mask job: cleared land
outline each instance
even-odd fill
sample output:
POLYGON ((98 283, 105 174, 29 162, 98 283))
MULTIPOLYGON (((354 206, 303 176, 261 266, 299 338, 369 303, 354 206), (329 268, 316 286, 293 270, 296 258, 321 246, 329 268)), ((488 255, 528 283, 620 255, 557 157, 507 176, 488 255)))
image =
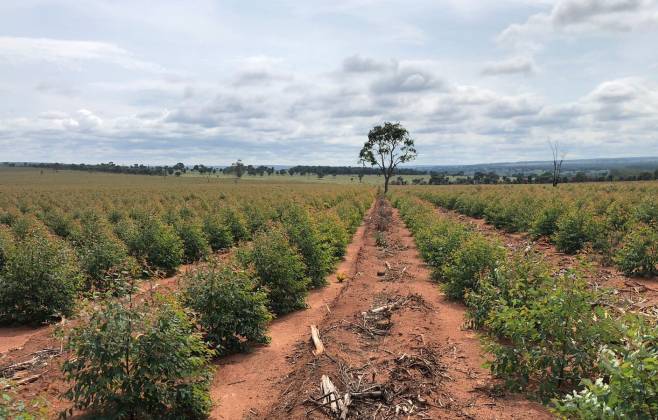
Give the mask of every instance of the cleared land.
MULTIPOLYGON (((652 357, 651 332, 657 319, 658 287, 655 275, 615 268, 637 229, 654 229, 655 183, 567 186, 556 191, 542 187, 396 187, 390 197, 376 197, 374 188, 363 186, 209 180, 196 177, 162 178, 61 172, 52 175, 18 169, 0 176, 0 222, 4 236, 2 282, 6 291, 18 280, 29 285, 44 272, 59 276, 61 260, 21 260, 30 245, 65 252, 68 272, 78 278, 66 317, 54 312, 38 322, 22 322, 14 316, 18 304, 3 309, 6 323, 0 330, 0 368, 13 401, 35 402, 36 417, 55 418, 62 410, 75 408, 63 394, 72 386, 61 368, 81 354, 66 339, 92 320, 85 307, 97 312, 113 302, 129 302, 137 307, 153 305, 159 295, 172 296, 183 305, 197 305, 194 332, 218 350, 209 362, 216 370, 205 388, 211 400, 210 418, 551 418, 556 399, 581 388, 580 379, 617 378, 598 363, 603 353, 631 367, 627 377, 645 385, 645 393, 633 392, 624 397, 626 413, 653 413, 650 376, 645 378, 633 355, 644 354, 644 363, 652 357), (246 296, 259 296, 240 317, 271 310, 277 318, 260 317, 257 333, 230 322, 232 330, 220 329, 206 320, 222 320, 232 310, 210 299, 202 305, 189 292, 191 285, 206 287, 205 278, 221 283, 228 278, 246 296), (566 235, 582 247, 566 254, 557 236, 572 228, 577 235, 566 235), (633 341, 628 334, 646 324, 646 341, 633 341), (546 209, 557 200, 563 208, 546 223, 546 209), (95 252, 106 258, 102 266, 85 264, 95 252), (565 222, 578 215, 586 216, 584 226, 565 222), (104 252, 108 245, 117 251, 108 257, 104 252), (311 337, 311 325, 318 329, 315 342, 311 337), (538 227, 551 232, 538 235, 538 227)), ((20 288, 28 303, 40 290, 20 288)), ((90 408, 76 407, 74 415, 94 414, 90 408)))

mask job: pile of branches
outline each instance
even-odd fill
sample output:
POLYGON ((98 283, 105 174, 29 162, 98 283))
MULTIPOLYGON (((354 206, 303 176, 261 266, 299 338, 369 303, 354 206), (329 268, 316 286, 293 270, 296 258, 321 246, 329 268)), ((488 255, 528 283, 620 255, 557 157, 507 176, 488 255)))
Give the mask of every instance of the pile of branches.
POLYGON ((340 382, 340 388, 334 384, 329 376, 323 374, 320 383, 320 395, 306 401, 314 406, 307 414, 318 409, 322 410, 327 416, 340 419, 357 418, 388 419, 415 416, 421 418, 430 418, 427 412, 434 404, 430 399, 431 394, 445 376, 445 367, 440 362, 437 354, 432 348, 420 348, 415 354, 403 354, 387 360, 375 367, 369 363, 361 367, 355 368, 339 362, 337 378, 340 382), (386 380, 379 383, 375 381, 378 376, 387 376, 386 380))
POLYGON ((24 361, 5 366, 0 368, 0 378, 8 379, 14 384, 18 386, 35 381, 43 374, 32 374, 33 371, 44 368, 48 365, 48 361, 62 353, 61 349, 46 348, 35 352, 28 355, 28 359, 24 361))
POLYGON ((407 271, 408 266, 401 263, 399 263, 394 266, 389 263, 385 261, 385 269, 377 272, 378 277, 380 277, 382 281, 390 281, 388 282, 400 281, 410 275, 407 271))
POLYGON ((392 211, 390 206, 383 197, 379 197, 377 205, 374 219, 375 227, 378 232, 383 232, 387 231, 391 223, 392 215, 392 211))
POLYGON ((388 335, 392 326, 391 317, 394 311, 398 310, 403 307, 411 305, 416 308, 422 306, 426 306, 422 296, 415 294, 411 294, 406 296, 400 296, 388 297, 384 303, 373 308, 356 316, 354 322, 347 321, 347 328, 357 332, 371 339, 381 336, 388 335))

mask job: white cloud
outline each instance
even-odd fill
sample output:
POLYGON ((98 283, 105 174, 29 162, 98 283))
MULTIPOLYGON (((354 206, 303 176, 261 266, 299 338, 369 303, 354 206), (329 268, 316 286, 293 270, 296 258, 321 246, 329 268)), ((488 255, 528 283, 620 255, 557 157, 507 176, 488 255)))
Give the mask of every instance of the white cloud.
POLYGON ((110 43, 90 41, 82 41, 41 38, 9 37, 0 37, 0 60, 15 64, 35 62, 42 62, 53 63, 58 65, 77 68, 86 62, 101 62, 115 65, 130 70, 137 70, 155 72, 163 71, 162 67, 139 59, 128 51, 110 43))
POLYGON ((192 8, 178 2, 89 0, 83 4, 74 0, 8 0, 0 3, 0 95, 0 143, 4 160, 43 160, 140 162, 151 163, 197 160, 207 164, 229 163, 239 157, 254 163, 304 163, 355 164, 355 157, 370 127, 385 120, 400 120, 417 139, 421 163, 465 162, 543 158, 546 137, 560 138, 581 156, 651 154, 658 150, 658 92, 652 31, 658 0, 501 0, 493 3, 474 0, 341 0, 319 4, 292 0, 254 3, 202 0, 192 8), (505 27, 504 42, 491 45, 497 34, 505 27))

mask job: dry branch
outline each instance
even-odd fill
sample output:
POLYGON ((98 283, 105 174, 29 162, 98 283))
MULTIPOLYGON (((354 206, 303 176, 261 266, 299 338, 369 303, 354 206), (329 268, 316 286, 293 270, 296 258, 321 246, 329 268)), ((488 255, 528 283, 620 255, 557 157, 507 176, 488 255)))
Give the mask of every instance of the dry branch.
POLYGON ((324 353, 324 346, 320 338, 319 332, 316 326, 315 325, 311 325, 310 330, 311 328, 311 336, 313 343, 315 347, 315 350, 313 350, 313 355, 318 356, 324 353))

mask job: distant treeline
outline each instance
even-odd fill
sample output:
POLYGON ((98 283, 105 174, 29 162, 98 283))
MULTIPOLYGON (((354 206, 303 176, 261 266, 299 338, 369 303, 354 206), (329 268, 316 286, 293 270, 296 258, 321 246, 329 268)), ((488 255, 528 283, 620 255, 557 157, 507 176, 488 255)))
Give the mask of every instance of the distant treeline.
MULTIPOLYGON (((78 171, 101 172, 142 175, 161 176, 174 175, 179 176, 184 173, 189 172, 196 172, 200 174, 206 174, 231 173, 235 171, 235 167, 218 168, 206 166, 202 164, 192 166, 188 166, 180 162, 172 166, 165 165, 161 166, 150 166, 141 164, 125 165, 119 165, 112 162, 96 164, 75 164, 53 163, 20 163, 6 162, 2 164, 11 167, 28 167, 57 170, 73 170, 78 171)), ((242 173, 253 175, 258 175, 271 174, 275 172, 274 167, 245 165, 241 165, 242 173)))
MULTIPOLYGON (((319 177, 341 175, 357 176, 359 180, 366 175, 380 175, 378 168, 343 166, 319 166, 299 165, 286 169, 277 170, 273 167, 246 165, 240 162, 224 168, 209 167, 201 164, 190 166, 180 162, 172 166, 149 166, 141 164, 127 165, 118 165, 112 162, 96 164, 29 163, 18 163, 6 162, 1 165, 12 167, 31 167, 44 169, 88 171, 157 176, 180 175, 187 172, 193 172, 201 174, 217 174, 221 173, 240 177, 246 174, 254 176, 276 175, 304 176, 313 175, 319 177)), ((443 171, 431 171, 408 168, 397 168, 396 173, 397 177, 391 181, 395 185, 405 185, 410 184, 421 185, 472 184, 540 184, 552 182, 552 172, 537 173, 517 173, 510 175, 500 175, 495 172, 477 172, 467 175, 462 171, 453 172, 443 171), (409 181, 408 176, 418 176, 409 181), (406 175, 406 179, 401 176, 406 175)), ((560 178, 560 183, 583 182, 601 182, 624 181, 658 180, 658 167, 653 171, 636 172, 620 169, 615 169, 608 171, 580 171, 563 174, 560 178)))
MULTIPOLYGON (((526 174, 520 173, 509 176, 501 176, 494 172, 476 172, 471 176, 464 176, 462 172, 458 175, 450 174, 446 172, 430 172, 430 176, 429 180, 422 177, 413 179, 409 181, 400 176, 393 180, 391 184, 398 185, 405 185, 409 184, 418 185, 475 184, 547 184, 552 183, 553 177, 552 173, 546 172, 539 174, 526 174)), ((615 170, 605 173, 598 172, 594 173, 588 173, 581 171, 566 175, 560 176, 559 183, 598 182, 629 181, 635 181, 658 180, 658 168, 652 172, 646 171, 631 175, 615 170)))
POLYGON ((67 170, 86 171, 103 172, 124 174, 147 175, 155 175, 164 176, 184 173, 187 169, 184 164, 178 163, 172 166, 149 166, 141 164, 127 165, 117 165, 112 162, 96 164, 83 164, 45 163, 27 163, 4 163, 5 166, 15 167, 19 166, 58 170, 67 170))
MULTIPOLYGON (((379 168, 364 167, 340 166, 315 166, 300 165, 289 168, 287 171, 289 175, 306 175, 310 174, 321 175, 381 175, 379 168)), ((421 170, 406 168, 397 168, 395 173, 402 175, 426 175, 430 172, 421 170)))

